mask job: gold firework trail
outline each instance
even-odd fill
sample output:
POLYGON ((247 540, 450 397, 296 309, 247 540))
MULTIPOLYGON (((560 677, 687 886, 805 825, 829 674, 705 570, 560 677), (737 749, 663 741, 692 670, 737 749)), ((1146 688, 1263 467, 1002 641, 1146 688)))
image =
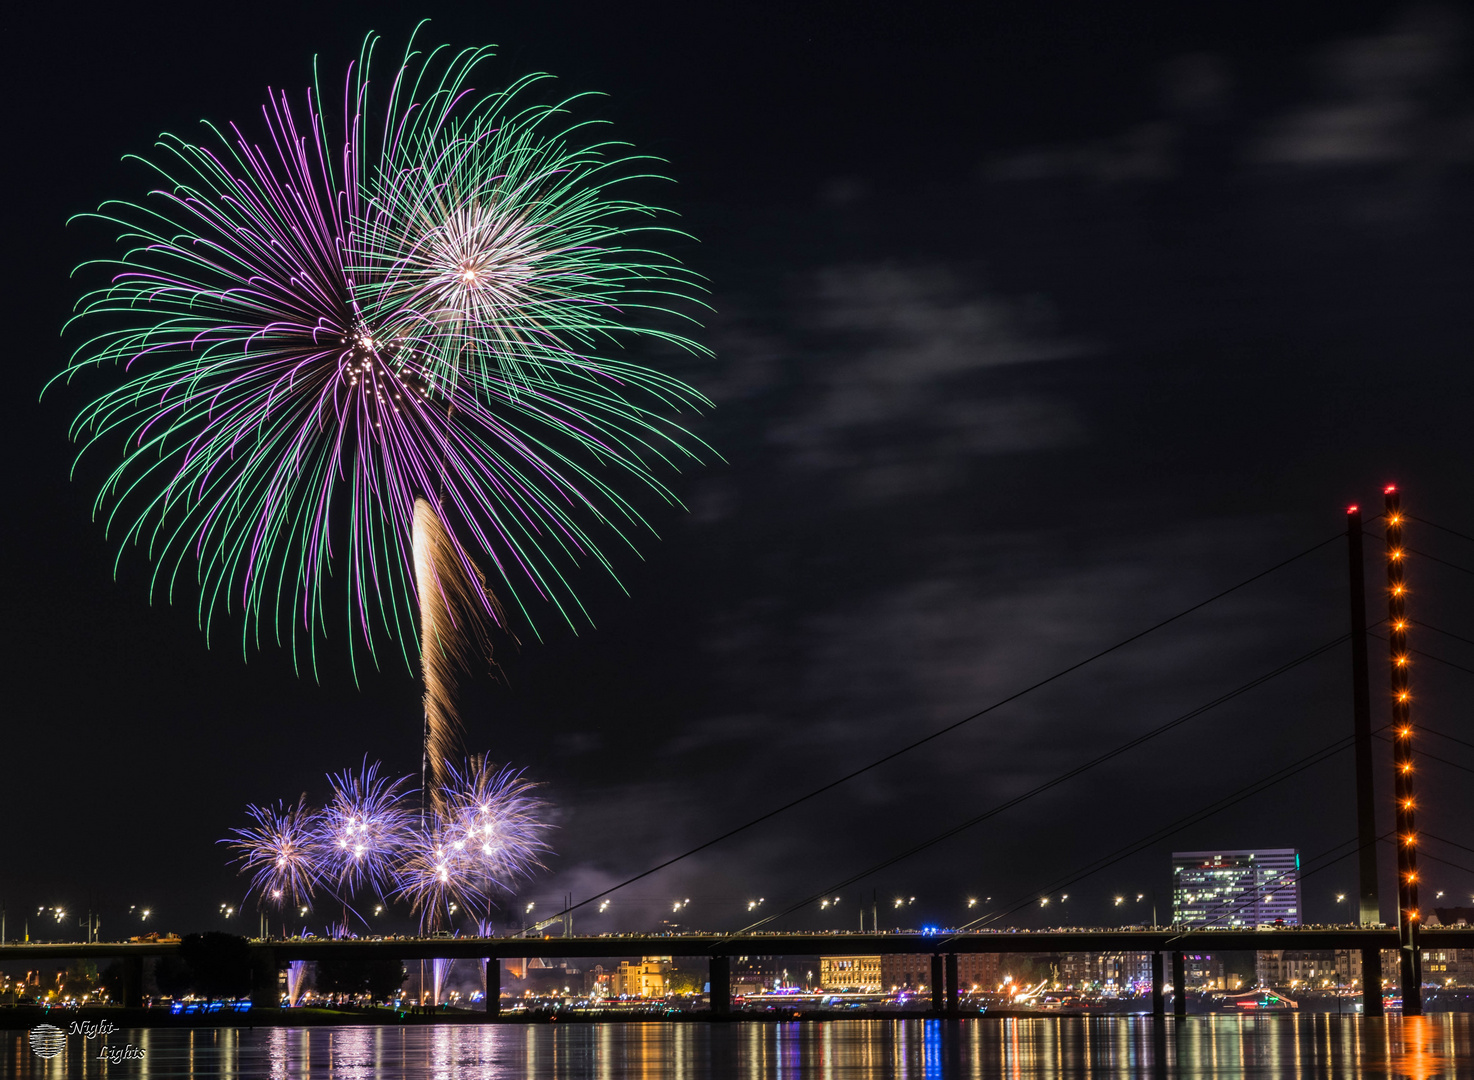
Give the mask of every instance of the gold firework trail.
POLYGON ((421 623, 421 655, 425 716, 424 781, 428 807, 444 819, 450 761, 455 758, 461 725, 455 702, 458 670, 468 669, 480 655, 490 663, 491 642, 482 612, 489 608, 498 622, 505 624, 501 607, 485 585, 484 579, 445 527, 432 505, 421 497, 414 504, 412 540, 421 623))

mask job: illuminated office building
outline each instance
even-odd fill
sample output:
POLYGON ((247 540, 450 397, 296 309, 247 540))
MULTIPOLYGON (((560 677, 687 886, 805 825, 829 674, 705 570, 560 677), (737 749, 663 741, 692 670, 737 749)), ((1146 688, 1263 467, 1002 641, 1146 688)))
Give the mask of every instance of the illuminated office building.
POLYGON ((1210 852, 1173 852, 1173 924, 1207 927, 1253 927, 1261 925, 1295 925, 1301 922, 1299 857, 1297 849, 1260 849, 1210 852))

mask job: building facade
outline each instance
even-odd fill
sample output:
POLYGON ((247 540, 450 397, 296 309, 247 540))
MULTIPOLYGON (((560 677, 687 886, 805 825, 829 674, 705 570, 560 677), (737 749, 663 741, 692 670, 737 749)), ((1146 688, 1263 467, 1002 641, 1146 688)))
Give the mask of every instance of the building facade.
POLYGON ((1069 989, 1089 989, 1107 991, 1120 995, 1150 992, 1152 968, 1150 952, 1111 952, 1070 953, 1061 955, 1059 966, 1060 979, 1069 989))
MULTIPOLYGON (((1261 950, 1256 953, 1256 980, 1261 987, 1289 991, 1347 989, 1360 986, 1362 974, 1361 949, 1339 949, 1335 950, 1261 950)), ((1396 974, 1397 955, 1395 950, 1385 950, 1383 954, 1383 975, 1396 974), (1390 956, 1392 967, 1387 965, 1390 956)))
POLYGON ((1240 928, 1264 925, 1298 925, 1301 921, 1299 855, 1296 849, 1260 849, 1208 852, 1181 852, 1172 854, 1173 890, 1173 925, 1201 927, 1240 928))
MULTIPOLYGON (((1423 982, 1425 986, 1434 985, 1441 987, 1466 987, 1474 984, 1474 949, 1423 949, 1423 982)), ((1384 974, 1388 970, 1384 964, 1384 974)))
POLYGON ((646 998, 664 998, 668 991, 668 979, 673 967, 671 957, 642 957, 638 962, 624 961, 620 963, 618 969, 607 973, 607 997, 646 998))
MULTIPOLYGON (((894 993, 908 991, 915 994, 930 994, 932 990, 932 954, 888 954, 881 957, 880 987, 883 993, 894 993)), ((976 954, 958 953, 957 960, 959 989, 963 994, 996 991, 1000 978, 1000 957, 996 954, 976 954)))
POLYGON ((749 994, 794 987, 809 989, 815 985, 820 973, 819 958, 814 956, 753 956, 733 956, 730 969, 731 991, 738 994, 749 994))
POLYGON ((1184 976, 1186 989, 1197 991, 1220 990, 1242 990, 1239 977, 1227 973, 1221 958, 1209 953, 1184 953, 1184 976))
POLYGON ((880 993, 882 984, 882 959, 880 955, 847 955, 843 956, 823 956, 819 957, 820 973, 820 988, 827 991, 880 993))

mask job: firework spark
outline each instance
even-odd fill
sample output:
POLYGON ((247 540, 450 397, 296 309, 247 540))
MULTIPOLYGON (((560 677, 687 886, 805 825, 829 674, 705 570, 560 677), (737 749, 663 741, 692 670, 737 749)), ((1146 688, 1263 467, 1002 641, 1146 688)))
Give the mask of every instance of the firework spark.
POLYGON ((382 898, 394 887, 395 862, 407 839, 413 819, 402 790, 406 778, 392 780, 380 774, 380 764, 365 761, 358 773, 346 772, 328 777, 334 796, 327 806, 313 817, 313 848, 320 878, 340 896, 349 896, 366 887, 382 898))
POLYGON ((542 868, 541 856, 550 850, 543 838, 548 826, 539 818, 547 803, 533 795, 536 785, 511 768, 496 769, 481 758, 472 758, 460 771, 452 770, 451 783, 446 793, 446 816, 454 831, 453 844, 465 853, 488 887, 511 893, 514 882, 542 868))
MULTIPOLYGON (((351 661, 394 641, 413 670, 417 566, 411 547, 417 499, 430 499, 464 566, 483 557, 530 623, 529 600, 551 605, 572 624, 584 617, 568 573, 587 562, 612 570, 595 533, 620 538, 645 524, 607 474, 675 500, 655 470, 695 459, 698 442, 669 417, 707 401, 680 380, 630 358, 636 345, 705 352, 671 326, 697 302, 697 279, 654 247, 672 235, 655 208, 610 193, 651 175, 648 161, 564 118, 577 103, 519 105, 541 76, 488 95, 471 86, 490 50, 407 52, 383 94, 370 95, 373 37, 344 85, 342 122, 332 122, 320 106, 335 96, 316 87, 299 106, 275 91, 263 111, 263 138, 212 126, 200 144, 164 135, 149 165, 160 183, 144 203, 108 202, 93 217, 116 229, 122 251, 104 261, 112 280, 82 298, 72 322, 88 333, 58 380, 104 364, 122 368, 123 378, 84 409, 72 427, 84 450, 118 456, 95 504, 113 536, 144 547, 154 564, 153 589, 172 598, 195 577, 201 626, 239 615, 245 649, 273 635, 316 670, 319 641, 329 631, 330 579, 344 583, 351 661)), ((486 616, 500 617, 481 589, 486 616)))
POLYGON ((232 830, 237 839, 226 841, 237 850, 242 872, 251 874, 252 880, 248 893, 254 893, 262 903, 280 908, 309 901, 322 878, 318 849, 310 813, 303 795, 295 806, 279 803, 274 807, 248 806, 247 813, 255 823, 251 828, 232 830))
POLYGON ((396 896, 410 902, 411 910, 419 914, 421 926, 437 926, 450 917, 453 907, 472 912, 486 909, 490 899, 472 862, 466 855, 464 845, 456 846, 457 832, 446 823, 433 820, 426 826, 416 830, 406 848, 396 878, 396 896))
POLYGON ((513 892, 516 881, 542 867, 541 856, 550 850, 543 837, 549 827, 538 815, 547 805, 533 795, 535 786, 516 771, 491 767, 481 758, 474 758, 459 769, 450 767, 443 812, 433 814, 411 843, 400 869, 398 895, 409 901, 424 925, 438 925, 454 904, 470 913, 487 912, 496 894, 513 892))

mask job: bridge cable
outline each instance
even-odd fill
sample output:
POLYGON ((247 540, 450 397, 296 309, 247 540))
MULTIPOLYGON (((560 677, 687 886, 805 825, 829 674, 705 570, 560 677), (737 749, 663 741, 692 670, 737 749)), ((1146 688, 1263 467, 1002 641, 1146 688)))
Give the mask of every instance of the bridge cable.
MULTIPOLYGON (((1406 552, 1428 560, 1474 576, 1474 569, 1469 568, 1440 558, 1423 551, 1410 547, 1406 547, 1406 552)), ((1467 540, 1474 540, 1474 538, 1460 532, 1445 528, 1425 519, 1418 518, 1411 515, 1404 515, 1408 518, 1467 540)), ((1367 532, 1365 536, 1385 543, 1385 536, 1373 533, 1367 532)))
MULTIPOLYGON (((1437 655, 1415 649, 1408 649, 1411 653, 1441 664, 1474 675, 1474 668, 1469 668, 1455 662, 1449 661, 1437 655)), ((1388 639, 1372 630, 1368 630, 1368 636, 1387 643, 1388 639)))
POLYGON ((1474 571, 1468 568, 1431 555, 1416 549, 1410 548, 1406 549, 1409 553, 1432 562, 1440 564, 1467 574, 1474 575, 1474 571))
MULTIPOLYGON (((1421 748, 1417 752, 1419 758, 1427 758, 1466 772, 1474 773, 1474 769, 1460 763, 1439 756, 1421 748)), ((1391 739, 1384 735, 1378 734, 1378 738, 1391 744, 1391 739)), ((1419 731, 1429 730, 1420 726, 1419 731)))
POLYGON ((1177 820, 1137 839, 1129 844, 1074 871, 1066 879, 1057 879, 1045 888, 1033 890, 1004 910, 990 912, 957 928, 961 930, 982 923, 991 922, 1030 905, 1045 895, 1071 886, 1122 861, 1171 836, 1237 805, 1266 790, 1338 755, 1354 745, 1354 736, 1345 736, 1213 802, 1207 804, 1177 820))
MULTIPOLYGON (((1211 804, 1164 828, 1151 836, 1144 837, 1125 848, 1120 849, 1111 856, 1106 856, 1082 869, 1066 880, 1057 880, 1045 889, 1032 891, 1028 897, 1002 909, 988 914, 963 925, 960 929, 964 929, 983 923, 995 921, 1013 913, 1025 907, 1031 907, 1034 901, 1051 892, 1068 887, 1116 863, 1181 830, 1252 796, 1283 780, 1325 760, 1349 747, 1353 741, 1352 737, 1346 737, 1300 760, 1306 764, 1294 763, 1300 767, 1288 766, 1280 772, 1285 775, 1273 774, 1239 791, 1243 794, 1235 793, 1238 797, 1224 797, 1231 800, 1221 805, 1211 804)), ((1425 750, 1419 752, 1424 756, 1465 771, 1474 772, 1474 769, 1430 753, 1425 750)), ((1474 670, 1466 668, 1437 656, 1416 650, 1412 650, 1415 654, 1474 674, 1474 670)), ((1429 728, 1424 725, 1420 725, 1420 729, 1436 735, 1451 739, 1464 745, 1474 746, 1464 741, 1429 728)), ((1418 625, 1461 641, 1469 641, 1456 635, 1425 624, 1421 623, 1418 625)), ((1440 842, 1447 843, 1470 851, 1474 850, 1425 832, 1422 834, 1440 842)), ((1310 861, 1314 862, 1348 843, 1354 842, 1354 838, 1328 849, 1321 855, 1310 861)), ((1413 551, 1413 553, 1436 562, 1444 562, 1423 552, 1413 551)), ((1388 741, 1382 733, 1387 729, 1387 725, 1375 733, 1378 737, 1388 741)), ((1473 573, 1465 568, 1451 563, 1444 563, 1454 568, 1473 573)), ((1356 852, 1349 852, 1332 861, 1333 864, 1356 852)), ((1303 879, 1309 873, 1301 873, 1296 880, 1303 879)), ((1386 639, 1374 634, 1370 635, 1385 641, 1386 639)), ((1253 902, 1257 902, 1257 897, 1249 898, 1253 902)))
MULTIPOLYGON (((1420 860, 1426 858, 1454 868, 1470 874, 1474 874, 1474 868, 1469 867, 1431 854, 1425 850, 1419 849, 1418 856, 1420 860)), ((1395 842, 1389 835, 1380 839, 1396 847, 1395 842)))
POLYGON ((1056 681, 1231 594, 1344 538, 1345 531, 1339 532, 1227 588, 1101 650, 989 705, 980 710, 893 751, 723 833, 565 908, 548 918, 557 918, 568 914, 735 836, 846 783, 868 772, 1056 681))
POLYGON ((1452 736, 1423 724, 1418 724, 1418 731, 1429 733, 1470 748, 1474 748, 1474 743, 1452 736))
POLYGON ((1470 542, 1474 542, 1474 536, 1455 530, 1446 527, 1422 518, 1409 514, 1403 515, 1410 519, 1429 526, 1440 531, 1445 532, 1470 542))
POLYGON ((1440 837, 1423 830, 1419 834, 1440 843, 1455 847, 1467 852, 1474 853, 1474 848, 1440 837))
POLYGON ((1414 624, 1418 628, 1430 630, 1438 634, 1448 637, 1466 644, 1474 645, 1474 639, 1466 638, 1461 636, 1420 621, 1414 624))
POLYGON ((1466 645, 1474 645, 1474 638, 1464 638, 1452 631, 1442 631, 1431 623, 1417 622, 1418 623, 1410 623, 1423 631, 1432 631, 1436 634, 1441 634, 1446 638, 1452 638, 1456 641, 1462 641, 1466 645))
POLYGON ((738 933, 745 933, 808 905, 814 901, 900 862, 1119 756, 1208 712, 1345 643, 1352 636, 1348 633, 1340 635, 1293 660, 1169 721, 1000 804, 834 885, 742 929, 738 933))

